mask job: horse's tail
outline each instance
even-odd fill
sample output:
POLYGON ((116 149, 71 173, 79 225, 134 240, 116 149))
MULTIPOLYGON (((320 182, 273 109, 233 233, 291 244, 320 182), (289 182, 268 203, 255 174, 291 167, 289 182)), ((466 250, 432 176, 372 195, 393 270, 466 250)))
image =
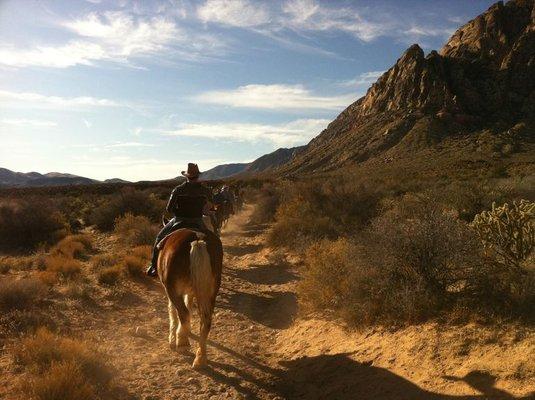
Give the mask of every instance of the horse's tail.
POLYGON ((204 238, 204 234, 196 233, 198 239, 191 243, 190 260, 190 267, 192 284, 195 294, 200 313, 211 313, 211 305, 212 299, 215 289, 215 282, 212 270, 209 252, 204 238))

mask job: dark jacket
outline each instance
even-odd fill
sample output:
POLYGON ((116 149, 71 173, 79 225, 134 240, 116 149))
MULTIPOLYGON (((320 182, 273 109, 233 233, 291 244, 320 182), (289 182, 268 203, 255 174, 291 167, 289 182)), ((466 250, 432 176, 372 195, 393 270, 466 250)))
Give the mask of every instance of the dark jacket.
POLYGON ((195 218, 202 217, 202 212, 207 202, 213 202, 212 190, 198 182, 187 181, 175 188, 172 192, 166 208, 167 211, 173 214, 177 217, 195 218))

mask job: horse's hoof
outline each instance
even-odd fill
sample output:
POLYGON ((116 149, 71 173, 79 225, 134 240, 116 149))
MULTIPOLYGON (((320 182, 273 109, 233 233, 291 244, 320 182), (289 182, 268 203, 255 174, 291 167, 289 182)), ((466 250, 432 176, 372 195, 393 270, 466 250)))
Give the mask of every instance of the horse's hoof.
POLYGON ((192 365, 192 368, 197 370, 205 368, 207 365, 207 361, 205 357, 201 357, 197 356, 194 361, 192 365))

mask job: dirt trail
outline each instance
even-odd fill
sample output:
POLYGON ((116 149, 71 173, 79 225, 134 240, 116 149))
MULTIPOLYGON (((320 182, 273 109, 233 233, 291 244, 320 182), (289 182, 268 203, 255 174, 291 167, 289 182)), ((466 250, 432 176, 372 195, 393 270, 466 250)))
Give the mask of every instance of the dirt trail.
MULTIPOLYGON (((533 381, 518 384, 514 379, 504 391, 491 374, 479 372, 476 360, 484 357, 488 347, 475 347, 474 354, 469 350, 447 348, 457 342, 431 324, 394 333, 372 331, 349 334, 340 327, 322 320, 295 320, 297 312, 296 283, 298 278, 294 260, 264 247, 266 226, 251 225, 248 221, 252 210, 250 206, 230 221, 222 236, 225 252, 224 275, 215 313, 209 344, 210 367, 201 372, 191 369, 193 354, 181 355, 168 349, 167 301, 157 281, 151 281, 124 299, 124 304, 110 303, 109 309, 87 329, 99 342, 107 347, 119 372, 119 384, 129 392, 127 396, 146 400, 184 399, 455 399, 526 398, 533 381), (444 360, 444 354, 452 353, 451 359, 444 360), (422 343, 422 337, 430 340, 422 343)), ((492 362, 499 363, 515 360, 515 366, 505 365, 503 369, 516 368, 525 361, 525 368, 531 368, 529 353, 534 351, 533 335, 511 339, 511 349, 517 352, 503 358, 504 349, 497 344, 492 362)), ((194 314, 193 333, 198 331, 196 314, 194 314)), ((465 331, 453 333, 461 337, 465 331)), ((196 349, 196 342, 192 341, 192 349, 196 349)))

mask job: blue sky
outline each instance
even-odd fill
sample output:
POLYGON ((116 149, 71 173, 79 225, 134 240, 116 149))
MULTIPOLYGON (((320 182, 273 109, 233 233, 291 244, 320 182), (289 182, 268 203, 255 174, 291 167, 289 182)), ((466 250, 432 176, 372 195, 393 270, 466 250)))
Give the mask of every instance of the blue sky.
POLYGON ((197 161, 202 170, 224 163, 249 161, 278 148, 304 144, 319 133, 345 107, 364 94, 381 72, 389 68, 410 44, 418 43, 427 51, 440 48, 455 29, 488 8, 493 1, 474 0, 340 1, 289 0, 258 1, 250 0, 164 0, 158 1, 100 0, 0 0, 0 166, 22 172, 67 172, 98 179, 118 177, 131 180, 164 179, 176 176, 188 161, 197 161))

